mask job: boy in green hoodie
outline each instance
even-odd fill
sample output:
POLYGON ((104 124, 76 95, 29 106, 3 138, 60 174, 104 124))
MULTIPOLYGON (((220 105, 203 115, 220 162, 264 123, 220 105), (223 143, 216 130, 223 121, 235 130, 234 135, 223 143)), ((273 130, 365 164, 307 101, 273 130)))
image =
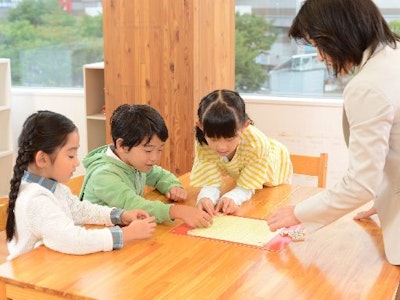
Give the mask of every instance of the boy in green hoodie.
POLYGON ((162 117, 155 109, 148 105, 133 105, 123 104, 116 108, 111 117, 111 132, 113 144, 102 146, 90 152, 82 161, 86 170, 85 178, 80 195, 80 199, 85 199, 98 204, 125 209, 142 209, 155 216, 158 223, 180 219, 191 227, 206 227, 212 224, 212 217, 205 212, 195 207, 181 204, 167 204, 160 201, 153 201, 147 200, 142 197, 145 185, 152 186, 173 201, 186 201, 187 193, 176 176, 156 164, 159 160, 165 142, 168 138, 168 130, 162 117))

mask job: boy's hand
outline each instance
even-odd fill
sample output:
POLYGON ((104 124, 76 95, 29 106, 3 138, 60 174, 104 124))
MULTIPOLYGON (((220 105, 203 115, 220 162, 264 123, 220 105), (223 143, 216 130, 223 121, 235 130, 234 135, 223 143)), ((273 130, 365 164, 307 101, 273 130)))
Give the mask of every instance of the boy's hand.
POLYGON ((169 192, 166 193, 166 197, 172 200, 177 202, 181 202, 187 199, 187 191, 181 187, 175 186, 170 189, 169 192))
POLYGON ((239 207, 231 198, 223 197, 224 198, 220 198, 220 199, 216 206, 215 211, 217 214, 220 210, 224 214, 231 214, 235 213, 238 209, 239 207))
POLYGON ((191 227, 195 228, 200 227, 206 227, 210 226, 213 222, 212 216, 211 216, 206 212, 195 207, 184 205, 173 205, 170 209, 170 218, 173 219, 177 218, 181 220, 191 227))

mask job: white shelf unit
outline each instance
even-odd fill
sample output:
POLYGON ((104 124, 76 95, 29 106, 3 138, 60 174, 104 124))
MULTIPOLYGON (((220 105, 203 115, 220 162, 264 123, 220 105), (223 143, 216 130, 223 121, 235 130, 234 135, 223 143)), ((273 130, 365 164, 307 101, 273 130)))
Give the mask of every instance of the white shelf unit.
POLYGON ((103 112, 105 103, 104 86, 104 62, 99 62, 97 63, 87 64, 83 66, 84 78, 84 86, 86 110, 87 139, 88 151, 90 151, 102 145, 106 144, 106 119, 103 112))
POLYGON ((10 60, 6 58, 0 58, 0 138, 0 168, 1 172, 0 181, 0 197, 8 196, 10 180, 12 176, 12 170, 14 163, 14 155, 12 147, 11 128, 11 115, 10 108, 11 86, 11 77, 10 60))

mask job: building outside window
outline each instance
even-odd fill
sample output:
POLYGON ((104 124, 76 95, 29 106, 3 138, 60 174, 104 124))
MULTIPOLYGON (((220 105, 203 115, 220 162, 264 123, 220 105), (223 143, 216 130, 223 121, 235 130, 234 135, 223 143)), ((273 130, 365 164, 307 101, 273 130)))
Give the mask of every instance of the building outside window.
MULTIPOLYGON (((238 24, 238 19, 249 18, 262 19, 267 25, 264 40, 269 40, 270 42, 253 52, 253 56, 250 60, 245 62, 249 66, 248 71, 242 75, 236 72, 236 87, 243 92, 274 95, 297 96, 336 97, 341 94, 346 83, 351 77, 336 78, 328 72, 325 64, 317 61, 315 49, 309 46, 299 45, 288 38, 288 30, 296 13, 304 0, 236 0, 236 25, 238 24), (264 79, 260 81, 260 77, 254 74, 255 69, 263 70, 264 79), (258 83, 250 87, 244 83, 253 81, 258 83)), ((377 0, 375 1, 393 31, 400 35, 400 0, 377 0)), ((236 40, 236 46, 239 51, 243 47, 251 48, 250 43, 241 45, 240 40, 236 40)), ((237 31, 249 31, 249 28, 240 28, 236 26, 236 37, 242 33, 237 31)), ((236 64, 240 66, 243 62, 236 60, 236 64)), ((256 24, 255 19, 246 23, 256 24)), ((255 39, 263 39, 262 34, 255 39)))
MULTIPOLYGON (((102 0, 0 0, 0 57, 11 58, 12 82, 13 86, 79 88, 83 86, 82 65, 103 60, 102 13, 102 0)), ((235 42, 236 90, 245 93, 268 95, 334 97, 340 95, 348 78, 338 80, 328 72, 325 65, 317 61, 314 47, 300 46, 288 38, 288 29, 303 0, 236 0, 236 27, 235 42)), ((377 0, 375 1, 394 32, 400 33, 400 0, 377 0)))

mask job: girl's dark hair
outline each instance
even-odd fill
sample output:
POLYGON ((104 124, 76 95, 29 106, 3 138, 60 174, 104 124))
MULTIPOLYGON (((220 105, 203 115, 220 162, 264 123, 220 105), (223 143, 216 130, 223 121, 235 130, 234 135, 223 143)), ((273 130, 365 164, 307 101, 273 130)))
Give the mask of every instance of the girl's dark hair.
POLYGON ((135 104, 137 105, 122 104, 115 109, 110 120, 112 138, 115 148, 117 139, 121 138, 123 140, 122 145, 128 147, 129 151, 133 147, 140 145, 145 139, 147 144, 155 134, 159 139, 164 142, 168 139, 168 130, 162 117, 157 110, 148 105, 143 105, 135 104))
POLYGON ((198 119, 201 125, 202 129, 197 126, 195 127, 196 137, 197 141, 201 144, 207 144, 206 137, 222 138, 220 137, 229 138, 236 136, 239 129, 240 130, 247 120, 250 120, 245 110, 245 102, 236 91, 222 89, 224 90, 216 90, 210 93, 201 99, 198 109, 198 119))
POLYGON ((8 215, 6 225, 6 232, 7 240, 10 241, 15 233, 15 216, 14 211, 15 205, 19 191, 22 177, 27 168, 29 163, 34 162, 36 153, 42 151, 49 155, 51 160, 54 161, 56 154, 60 148, 66 144, 68 135, 77 129, 73 122, 63 115, 49 111, 38 111, 27 118, 23 125, 21 134, 18 139, 18 152, 15 164, 13 170, 13 175, 10 184, 8 215))
POLYGON ((358 66, 362 63, 363 52, 370 47, 370 56, 375 51, 379 44, 388 45, 396 49, 396 41, 400 41, 400 37, 391 31, 379 10, 372 0, 306 0, 295 17, 289 31, 289 36, 293 38, 298 42, 309 43, 309 39, 314 40, 319 50, 331 58, 333 71, 336 76, 344 70, 350 64, 353 66, 358 66))

